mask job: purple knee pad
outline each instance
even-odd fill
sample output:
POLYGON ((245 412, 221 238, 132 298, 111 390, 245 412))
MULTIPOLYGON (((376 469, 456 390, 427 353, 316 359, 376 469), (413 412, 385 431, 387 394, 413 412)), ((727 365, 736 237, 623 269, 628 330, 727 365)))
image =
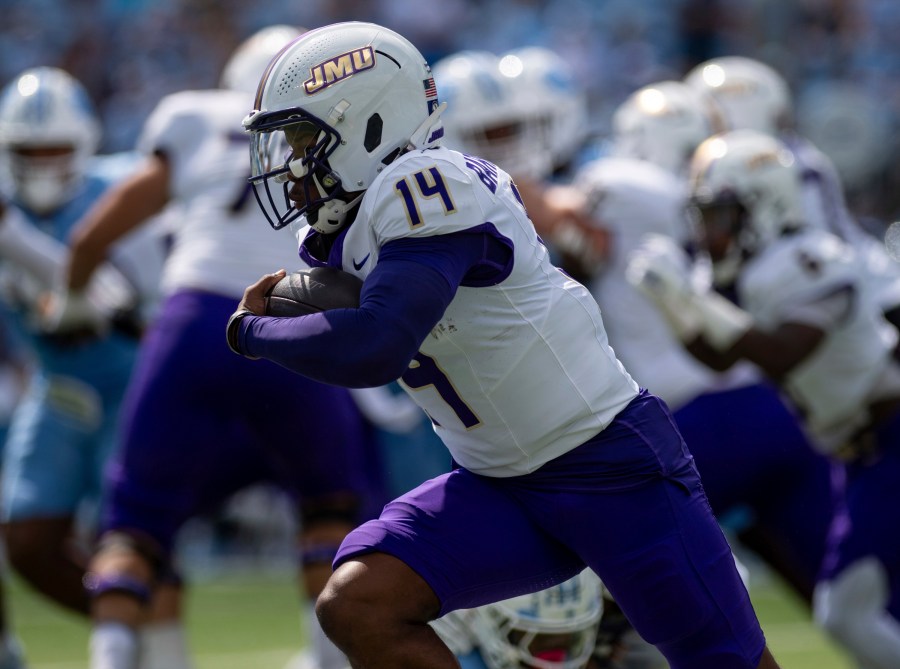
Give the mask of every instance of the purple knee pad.
POLYGON ((115 592, 130 595, 143 605, 147 605, 151 597, 150 587, 141 581, 125 575, 104 575, 88 572, 83 579, 83 585, 93 600, 106 593, 115 592))

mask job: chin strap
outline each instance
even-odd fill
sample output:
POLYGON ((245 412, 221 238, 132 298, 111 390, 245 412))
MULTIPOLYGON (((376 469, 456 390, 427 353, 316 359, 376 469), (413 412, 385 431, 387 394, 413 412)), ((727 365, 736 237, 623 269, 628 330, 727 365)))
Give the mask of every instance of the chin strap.
POLYGON ((315 212, 313 216, 306 216, 311 227, 322 234, 330 234, 338 231, 345 224, 348 214, 360 201, 365 191, 363 191, 348 201, 339 198, 335 198, 326 202, 322 207, 315 212))

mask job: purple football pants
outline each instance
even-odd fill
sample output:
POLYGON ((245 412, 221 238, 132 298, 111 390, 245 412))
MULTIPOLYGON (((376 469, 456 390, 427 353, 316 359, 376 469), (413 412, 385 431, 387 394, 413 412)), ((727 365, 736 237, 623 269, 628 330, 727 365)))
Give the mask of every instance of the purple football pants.
POLYGON ((710 509, 691 457, 664 402, 644 391, 599 435, 529 475, 507 478, 484 477, 460 468, 433 479, 388 504, 378 519, 366 523, 346 537, 334 566, 363 553, 381 551, 403 560, 427 582, 441 600, 441 615, 455 609, 474 607, 552 586, 589 565, 601 578, 639 633, 663 652, 673 669, 750 669, 758 666, 765 640, 726 541, 710 509))
POLYGON ((874 556, 883 564, 888 573, 890 594, 888 609, 895 618, 900 620, 900 415, 873 432, 878 445, 877 454, 847 465, 834 464, 832 474, 835 502, 838 509, 831 527, 828 550, 823 568, 822 578, 828 581, 861 558, 874 556))
POLYGON ((188 518, 214 509, 235 491, 256 482, 272 482, 291 493, 300 503, 337 494, 352 493, 362 501, 377 483, 366 461, 373 446, 357 408, 346 390, 314 382, 267 361, 252 361, 232 353, 227 346, 223 328, 236 306, 235 299, 186 290, 170 297, 142 343, 137 365, 124 401, 120 432, 120 448, 107 470, 108 498, 100 528, 137 531, 154 539, 164 551, 170 550, 175 533, 188 518))

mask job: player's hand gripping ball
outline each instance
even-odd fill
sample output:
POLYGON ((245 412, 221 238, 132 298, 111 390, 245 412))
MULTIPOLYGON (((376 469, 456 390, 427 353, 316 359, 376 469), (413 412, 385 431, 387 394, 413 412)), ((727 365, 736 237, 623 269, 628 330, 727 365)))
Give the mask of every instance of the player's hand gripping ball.
POLYGON ((332 309, 358 307, 362 284, 362 280, 351 274, 332 267, 317 267, 289 273, 271 288, 266 295, 266 315, 280 317, 295 317, 332 309))
POLYGON ((230 318, 226 326, 226 339, 229 347, 233 352, 255 360, 255 357, 243 351, 240 342, 240 323, 246 316, 261 315, 280 317, 296 317, 333 309, 358 307, 362 284, 362 280, 351 274, 332 267, 317 267, 295 271, 278 278, 282 271, 266 275, 245 290, 244 296, 236 311, 230 318))

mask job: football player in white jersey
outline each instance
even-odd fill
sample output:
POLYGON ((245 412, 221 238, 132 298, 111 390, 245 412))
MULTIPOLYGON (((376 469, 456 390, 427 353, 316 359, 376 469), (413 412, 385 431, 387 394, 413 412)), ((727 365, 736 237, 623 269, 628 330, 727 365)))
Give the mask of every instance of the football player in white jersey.
POLYGON ((896 325, 900 324, 900 265, 889 258, 882 241, 865 231, 848 209, 842 184, 837 170, 831 160, 811 142, 796 131, 792 95, 787 82, 777 70, 758 60, 740 56, 726 56, 712 59, 696 65, 684 78, 684 82, 693 89, 712 98, 723 112, 727 128, 732 130, 745 129, 757 130, 778 138, 786 144, 799 163, 803 184, 802 193, 805 217, 808 223, 837 235, 852 245, 862 258, 864 271, 878 295, 878 300, 889 319, 896 325))
POLYGON ((611 156, 599 159, 581 169, 572 186, 582 193, 593 225, 607 229, 611 242, 607 261, 593 270, 588 284, 603 310, 623 315, 607 324, 611 346, 637 380, 667 401, 696 461, 714 512, 735 534, 743 544, 760 554, 810 606, 831 516, 829 463, 811 448, 793 411, 786 407, 777 390, 752 364, 745 363, 718 375, 688 354, 655 308, 625 278, 627 258, 647 233, 664 235, 685 246, 692 246, 687 210, 689 159, 700 142, 724 127, 721 113, 713 100, 679 81, 660 81, 637 90, 614 112, 611 156))
POLYGON ((687 256, 666 237, 648 239, 629 264, 629 279, 653 299, 688 350, 714 369, 725 369, 741 359, 753 362, 784 389, 803 416, 814 445, 835 460, 833 483, 846 513, 836 512, 829 538, 830 543, 814 595, 815 619, 851 652, 863 667, 878 669, 900 666, 900 538, 896 531, 900 519, 900 367, 894 355, 898 331, 885 320, 852 248, 837 237, 804 223, 799 165, 785 144, 756 130, 733 131, 707 139, 697 150, 692 163, 692 192, 700 217, 697 240, 713 262, 713 276, 719 289, 732 283, 737 305, 689 279, 687 256))
POLYGON ((775 667, 727 543, 708 507, 696 470, 663 402, 638 387, 609 349, 598 307, 586 289, 551 264, 508 174, 489 161, 441 147, 440 105, 428 65, 416 48, 400 35, 371 23, 340 23, 309 32, 276 57, 260 84, 255 109, 244 122, 252 137, 253 180, 267 216, 277 228, 299 223, 300 254, 311 264, 335 266, 364 279, 360 306, 292 318, 265 317, 265 292, 285 274, 277 270, 248 287, 225 332, 231 348, 242 355, 273 360, 310 378, 344 386, 376 386, 397 379, 429 415, 457 466, 387 504, 380 517, 357 528, 343 542, 316 610, 324 629, 356 667, 458 667, 453 654, 426 623, 444 614, 547 588, 589 567, 598 574, 641 635, 658 647, 674 669, 775 667))
POLYGON ((264 480, 278 484, 298 502, 302 590, 309 596, 309 636, 317 669, 343 667, 347 661, 318 630, 311 604, 330 573, 330 562, 346 532, 375 511, 365 507, 369 477, 363 470, 368 433, 347 390, 316 384, 271 364, 254 365, 231 354, 220 334, 246 284, 274 263, 293 268, 303 265, 289 242, 266 226, 248 186, 248 137, 240 127, 259 79, 270 59, 302 30, 287 26, 272 26, 253 35, 237 49, 223 71, 221 89, 179 92, 163 98, 146 122, 138 145, 145 158, 140 170, 91 210, 74 232, 67 276, 68 291, 79 291, 114 240, 168 206, 177 207, 178 223, 162 280, 165 302, 143 341, 138 365, 126 396, 121 428, 122 446, 109 472, 101 539, 86 583, 92 599, 91 669, 131 668, 139 655, 142 668, 174 669, 188 662, 175 602, 158 613, 155 623, 135 632, 148 613, 147 601, 165 579, 176 531, 187 519, 216 506, 241 488, 264 480), (302 406, 287 409, 270 400, 268 388, 307 398, 302 406), (160 654, 145 654, 149 634, 160 654))

